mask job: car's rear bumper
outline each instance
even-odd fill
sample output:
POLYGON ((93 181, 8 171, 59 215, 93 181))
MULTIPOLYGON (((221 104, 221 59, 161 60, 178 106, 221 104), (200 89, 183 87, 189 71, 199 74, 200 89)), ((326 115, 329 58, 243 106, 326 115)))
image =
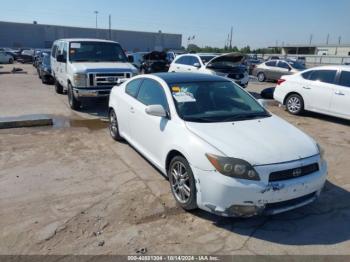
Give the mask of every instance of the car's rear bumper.
MULTIPOLYGON (((300 167, 300 160, 285 164, 278 164, 273 166, 257 167, 256 169, 262 179, 259 181, 253 181, 236 179, 222 175, 214 171, 205 171, 192 167, 197 183, 197 201, 200 208, 222 216, 237 217, 237 216, 246 217, 262 214, 276 214, 290 210, 309 204, 317 199, 325 183, 328 168, 326 162, 319 161, 319 171, 313 173, 305 176, 276 182, 269 182, 267 176, 278 168, 277 170, 286 170, 291 167, 300 167)), ((305 163, 314 161, 318 159, 314 157, 307 160, 305 163)))

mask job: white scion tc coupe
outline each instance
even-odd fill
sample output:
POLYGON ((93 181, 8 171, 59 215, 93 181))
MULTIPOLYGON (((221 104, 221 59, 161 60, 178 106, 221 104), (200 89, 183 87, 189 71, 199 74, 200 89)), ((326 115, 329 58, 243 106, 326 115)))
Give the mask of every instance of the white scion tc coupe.
POLYGON ((313 139, 285 121, 271 114, 247 92, 227 78, 211 75, 191 73, 164 73, 160 74, 137 76, 118 86, 114 87, 111 93, 109 104, 110 134, 116 140, 125 139, 163 173, 169 178, 170 186, 175 199, 185 210, 198 208, 223 216, 241 216, 245 217, 261 214, 275 214, 306 205, 317 199, 325 183, 327 172, 327 165, 323 157, 323 151, 313 139))

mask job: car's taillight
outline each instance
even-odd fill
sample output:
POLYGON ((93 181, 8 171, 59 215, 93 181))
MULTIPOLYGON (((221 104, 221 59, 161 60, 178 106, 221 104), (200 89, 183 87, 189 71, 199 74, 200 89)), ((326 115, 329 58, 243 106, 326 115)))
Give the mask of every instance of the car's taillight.
POLYGON ((280 85, 286 81, 285 79, 280 79, 277 81, 277 85, 280 85))

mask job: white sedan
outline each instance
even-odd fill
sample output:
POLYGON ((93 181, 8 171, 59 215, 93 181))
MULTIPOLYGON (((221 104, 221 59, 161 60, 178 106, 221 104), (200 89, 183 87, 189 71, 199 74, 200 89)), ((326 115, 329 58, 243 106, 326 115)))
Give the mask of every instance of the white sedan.
POLYGON ((164 174, 169 178, 170 186, 175 199, 186 211, 198 208, 223 216, 238 216, 247 217, 259 214, 275 214, 306 205, 317 199, 325 183, 327 172, 327 165, 321 149, 313 139, 285 121, 271 114, 243 89, 226 78, 204 74, 172 73, 137 76, 112 89, 109 103, 110 135, 117 141, 125 139, 164 174))
POLYGON ((296 115, 303 113, 304 110, 312 111, 343 118, 350 120, 350 66, 325 66, 321 67, 316 67, 291 76, 284 76, 280 79, 274 92, 274 99, 286 106, 289 113, 296 115))

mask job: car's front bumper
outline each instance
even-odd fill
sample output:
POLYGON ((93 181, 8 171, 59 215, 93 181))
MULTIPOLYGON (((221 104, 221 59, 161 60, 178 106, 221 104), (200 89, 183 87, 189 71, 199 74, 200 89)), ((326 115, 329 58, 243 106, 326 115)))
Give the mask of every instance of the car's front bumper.
POLYGON ((74 87, 73 90, 74 96, 77 98, 91 98, 104 97, 108 97, 110 94, 112 87, 104 88, 78 88, 74 87))
POLYGON ((236 179, 222 175, 214 171, 205 171, 192 167, 196 179, 197 193, 197 203, 200 208, 219 215, 233 217, 247 217, 262 214, 276 214, 297 208, 308 204, 317 199, 325 183, 328 169, 326 162, 319 160, 319 156, 315 156, 307 159, 289 162, 280 164, 255 167, 260 176, 261 181, 253 181, 236 179), (269 182, 268 179, 270 173, 275 171, 286 170, 310 164, 310 163, 319 162, 319 171, 313 173, 302 177, 276 182, 269 182))

